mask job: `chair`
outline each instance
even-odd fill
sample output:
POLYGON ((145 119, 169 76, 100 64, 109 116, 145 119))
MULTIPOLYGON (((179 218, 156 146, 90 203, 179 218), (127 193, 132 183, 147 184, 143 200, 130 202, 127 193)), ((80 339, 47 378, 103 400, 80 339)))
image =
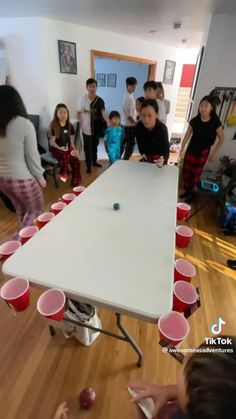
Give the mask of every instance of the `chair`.
POLYGON ((39 115, 28 115, 29 120, 32 122, 35 128, 39 154, 40 152, 41 163, 45 170, 45 179, 49 173, 50 174, 54 177, 54 183, 56 188, 59 188, 59 183, 57 174, 59 169, 59 164, 58 160, 53 157, 50 150, 50 138, 48 133, 47 132, 48 146, 48 151, 47 151, 40 145, 39 140, 39 115))

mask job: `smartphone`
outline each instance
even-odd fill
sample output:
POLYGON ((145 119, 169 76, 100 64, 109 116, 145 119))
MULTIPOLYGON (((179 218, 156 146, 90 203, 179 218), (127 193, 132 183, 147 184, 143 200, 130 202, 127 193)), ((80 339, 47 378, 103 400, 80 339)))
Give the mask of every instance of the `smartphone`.
MULTIPOLYGON (((155 406, 152 398, 147 398, 137 403, 147 419, 152 419, 154 414, 155 406)), ((128 387, 128 390, 132 397, 135 397, 137 394, 132 388, 128 387)))

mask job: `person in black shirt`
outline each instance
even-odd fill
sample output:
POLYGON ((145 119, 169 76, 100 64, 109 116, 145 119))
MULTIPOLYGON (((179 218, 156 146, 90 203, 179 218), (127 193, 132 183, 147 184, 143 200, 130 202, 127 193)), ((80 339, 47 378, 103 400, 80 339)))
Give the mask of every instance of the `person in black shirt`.
POLYGON ((139 150, 141 157, 141 161, 146 161, 152 163, 156 163, 160 167, 167 163, 169 156, 169 147, 168 132, 166 127, 158 118, 158 105, 155 99, 147 99, 142 105, 141 109, 140 120, 136 126, 136 137, 139 150))
POLYGON ((211 162, 215 160, 218 151, 223 144, 224 140, 224 134, 221 122, 215 111, 215 104, 212 100, 212 96, 205 96, 201 101, 199 107, 198 115, 190 120, 188 128, 183 140, 180 153, 180 159, 184 157, 183 172, 183 180, 185 192, 179 196, 185 199, 190 203, 193 199, 193 195, 194 189, 201 177, 203 168, 207 161, 211 162))
POLYGON ((103 138, 107 127, 108 118, 107 114, 105 110, 105 104, 103 99, 96 94, 97 90, 97 82, 94 78, 89 78, 86 82, 87 93, 84 95, 79 97, 77 105, 77 116, 79 121, 81 125, 83 135, 85 156, 86 163, 87 169, 87 173, 91 173, 91 166, 102 167, 102 165, 97 162, 97 149, 99 142, 99 138, 103 138))
POLYGON ((70 163, 72 170, 72 174, 71 185, 75 186, 79 185, 81 179, 80 170, 80 162, 78 153, 75 147, 74 139, 75 135, 74 129, 69 119, 69 111, 65 104, 60 103, 56 107, 54 114, 54 116, 49 128, 49 132, 51 140, 51 152, 53 156, 59 161, 60 169, 60 181, 66 182, 68 178, 68 166, 70 163))

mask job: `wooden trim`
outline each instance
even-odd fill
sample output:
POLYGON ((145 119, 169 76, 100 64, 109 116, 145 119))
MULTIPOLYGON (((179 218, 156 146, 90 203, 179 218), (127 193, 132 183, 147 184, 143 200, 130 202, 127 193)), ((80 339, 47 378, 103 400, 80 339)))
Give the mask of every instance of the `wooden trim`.
POLYGON ((140 63, 149 65, 149 80, 151 79, 155 79, 156 73, 157 63, 156 61, 143 58, 141 58, 125 55, 113 53, 106 52, 104 51, 92 50, 91 49, 90 54, 90 55, 91 77, 95 78, 94 57, 98 56, 112 59, 121 60, 140 63))

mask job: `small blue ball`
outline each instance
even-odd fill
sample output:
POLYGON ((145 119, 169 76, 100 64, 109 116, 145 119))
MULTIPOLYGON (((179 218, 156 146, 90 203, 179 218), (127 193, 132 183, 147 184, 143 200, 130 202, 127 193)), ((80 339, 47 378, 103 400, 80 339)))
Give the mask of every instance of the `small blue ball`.
POLYGON ((113 205, 113 209, 116 211, 120 209, 120 204, 118 203, 114 203, 113 205))

